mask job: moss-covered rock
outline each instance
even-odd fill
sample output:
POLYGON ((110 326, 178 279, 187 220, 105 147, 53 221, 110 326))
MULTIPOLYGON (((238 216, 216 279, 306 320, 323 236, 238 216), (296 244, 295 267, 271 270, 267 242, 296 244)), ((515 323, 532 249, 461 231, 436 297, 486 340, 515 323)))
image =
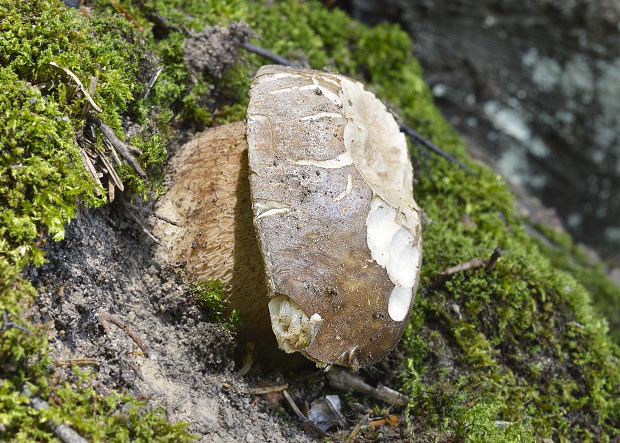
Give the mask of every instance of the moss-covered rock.
MULTIPOLYGON (((0 306, 16 322, 34 294, 30 285, 17 276, 26 263, 44 259, 37 245, 45 232, 61 239, 63 226, 73 217, 77 203, 103 204, 82 164, 74 137, 83 127, 81 112, 85 101, 74 94, 72 82, 48 64, 53 60, 75 73, 84 82, 92 75, 100 80, 94 99, 104 110, 102 118, 123 137, 123 117, 145 128, 132 142, 147 153, 139 159, 153 177, 166 156, 163 148, 168 125, 199 127, 244 117, 249 80, 263 60, 251 53, 220 78, 192 74, 184 62, 186 28, 198 32, 208 25, 225 25, 234 19, 248 22, 257 34, 256 43, 315 68, 326 66, 361 80, 397 110, 402 119, 446 150, 463 157, 465 147, 434 106, 407 36, 393 25, 370 28, 352 20, 341 11, 325 9, 320 3, 289 1, 275 2, 223 1, 187 2, 179 0, 127 1, 121 3, 145 30, 142 36, 110 3, 98 3, 93 16, 82 16, 52 0, 0 3, 0 84, 5 92, 0 100, 0 138, 2 145, 0 192, 3 222, 0 228, 0 306), (149 50, 157 55, 165 68, 146 99, 141 97, 154 64, 149 50)), ((431 220, 424 234, 425 253, 422 284, 400 352, 408 368, 401 381, 411 399, 408 412, 414 438, 483 441, 527 441, 550 437, 560 440, 607 440, 619 432, 620 352, 607 335, 606 319, 594 311, 585 285, 600 294, 601 306, 618 288, 595 286, 587 281, 592 274, 558 270, 559 259, 530 238, 514 211, 513 198, 503 181, 487 168, 472 163, 473 175, 441 159, 430 158, 417 173, 416 199, 431 220), (442 284, 435 283, 440 270, 476 257, 487 256, 499 245, 506 252, 491 272, 480 269, 458 274, 442 284)), ((49 433, 39 420, 54 417, 70 420, 78 430, 105 439, 116 426, 121 436, 184 437, 179 427, 166 427, 156 410, 140 424, 110 418, 119 397, 96 398, 96 408, 85 408, 85 389, 62 387, 63 403, 34 416, 19 388, 28 381, 43 398, 61 387, 48 380, 44 341, 39 332, 31 335, 14 327, 0 336, 1 366, 5 381, 0 392, 0 421, 6 428, 8 438, 47 438, 49 433), (106 422, 105 431, 92 428, 93 419, 106 422), (69 417, 62 405, 71 405, 80 414, 69 417)), ((140 180, 127 166, 120 167, 121 176, 142 194, 158 185, 140 180)))

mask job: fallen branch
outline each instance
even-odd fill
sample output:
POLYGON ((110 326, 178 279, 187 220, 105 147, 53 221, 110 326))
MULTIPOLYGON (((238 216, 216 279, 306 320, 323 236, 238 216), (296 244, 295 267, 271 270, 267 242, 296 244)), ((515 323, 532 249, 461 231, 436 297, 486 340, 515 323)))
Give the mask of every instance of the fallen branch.
MULTIPOLYGON (((67 425, 63 423, 58 423, 51 420, 46 420, 49 426, 56 437, 65 443, 88 443, 88 441, 67 425)), ((22 394, 30 399, 30 405, 37 410, 45 410, 49 409, 49 404, 44 400, 37 396, 32 396, 31 392, 27 386, 24 386, 22 394)))
POLYGON ((380 384, 376 389, 366 383, 359 377, 345 370, 334 367, 328 373, 328 379, 332 387, 348 392, 353 391, 359 392, 385 402, 392 405, 405 406, 410 402, 408 397, 398 392, 380 384))
POLYGON ((107 334, 110 330, 109 326, 107 322, 114 324, 122 330, 134 341, 147 357, 154 358, 154 355, 149 345, 144 342, 138 335, 125 324, 111 315, 99 308, 98 312, 99 318, 107 334))
POLYGON ((88 91, 76 75, 68 69, 61 66, 55 62, 50 62, 50 66, 51 65, 62 71, 66 74, 75 82, 90 104, 91 107, 97 112, 101 113, 102 109, 96 104, 91 96, 88 91))
POLYGON ((147 175, 142 169, 135 158, 133 157, 132 153, 139 155, 143 154, 139 149, 125 143, 118 138, 112 129, 97 116, 90 111, 87 116, 87 121, 99 129, 104 136, 108 139, 111 144, 118 152, 133 168, 142 178, 146 179, 147 175))

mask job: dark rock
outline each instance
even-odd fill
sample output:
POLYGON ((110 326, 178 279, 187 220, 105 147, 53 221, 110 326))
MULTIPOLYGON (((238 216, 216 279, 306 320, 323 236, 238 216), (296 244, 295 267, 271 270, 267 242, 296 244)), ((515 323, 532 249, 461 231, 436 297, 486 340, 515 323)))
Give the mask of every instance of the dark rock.
POLYGON ((421 1, 391 0, 384 1, 352 0, 350 8, 355 15, 370 23, 386 20, 398 22, 413 36, 416 54, 426 70, 426 78, 447 118, 487 160, 510 180, 538 196, 545 204, 556 208, 568 230, 579 240, 593 246, 604 256, 620 256, 620 60, 620 3, 613 0, 524 0, 484 0, 477 2, 446 0, 421 1))

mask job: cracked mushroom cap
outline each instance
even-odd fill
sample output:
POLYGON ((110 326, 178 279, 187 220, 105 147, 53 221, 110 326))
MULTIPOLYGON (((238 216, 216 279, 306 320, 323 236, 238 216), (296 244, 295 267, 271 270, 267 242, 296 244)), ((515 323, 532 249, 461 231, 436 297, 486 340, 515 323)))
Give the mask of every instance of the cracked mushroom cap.
POLYGON ((254 221, 266 273, 272 326, 280 348, 287 352, 298 351, 321 365, 334 364, 359 368, 380 360, 396 345, 406 326, 418 284, 422 253, 420 215, 412 194, 413 173, 405 139, 393 117, 382 103, 360 83, 341 75, 269 65, 259 69, 252 83, 247 118, 250 182, 254 221))

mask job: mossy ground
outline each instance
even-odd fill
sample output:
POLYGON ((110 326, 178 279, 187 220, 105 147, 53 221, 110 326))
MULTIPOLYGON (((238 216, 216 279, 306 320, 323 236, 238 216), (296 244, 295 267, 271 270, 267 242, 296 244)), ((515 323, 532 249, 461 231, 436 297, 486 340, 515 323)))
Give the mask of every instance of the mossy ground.
MULTIPOLYGON (((315 68, 326 66, 359 79, 395 108, 404 120, 444 149, 464 157, 464 145, 435 108, 406 34, 392 26, 367 27, 351 20, 343 12, 326 10, 320 3, 294 1, 270 2, 224 1, 187 2, 178 0, 120 2, 145 29, 142 35, 107 2, 98 3, 93 16, 83 16, 55 1, 0 2, 0 83, 4 91, 0 103, 0 203, 2 211, 0 230, 0 307, 12 321, 28 324, 24 312, 36 294, 30 285, 18 276, 25 264, 44 260, 39 246, 47 234, 60 240, 79 203, 94 206, 104 203, 82 165, 74 135, 84 126, 80 116, 84 101, 73 94, 71 82, 48 63, 55 60, 85 81, 91 74, 100 80, 94 100, 104 109, 102 118, 122 137, 124 117, 145 128, 131 142, 147 152, 140 159, 153 181, 143 182, 124 165, 120 172, 135 192, 143 194, 159 189, 167 129, 172 125, 201 127, 244 117, 249 80, 263 60, 250 53, 221 79, 201 77, 194 82, 183 61, 183 33, 153 24, 156 14, 199 32, 206 25, 225 25, 231 20, 245 20, 257 32, 259 44, 283 56, 302 61, 315 68), (154 64, 149 49, 159 56, 165 68, 147 99, 140 98, 154 64)), ((603 307, 618 289, 608 284, 593 285, 592 273, 582 267, 571 275, 560 262, 561 257, 541 247, 527 235, 513 208, 513 198, 502 180, 485 167, 472 164, 472 175, 441 159, 432 158, 417 172, 416 199, 431 220, 424 233, 425 250, 422 282, 408 329, 400 348, 408 369, 401 381, 411 400, 408 412, 414 438, 466 441, 528 441, 549 437, 562 441, 607 440, 620 432, 619 349, 608 337, 606 320, 592 309, 590 289, 603 307), (499 245, 506 251, 492 271, 477 270, 456 275, 441 286, 432 284, 440 270, 476 257, 487 256, 499 245), (497 420, 511 422, 506 428, 497 426, 497 420)), ((26 332, 12 327, 0 335, 2 382, 0 389, 0 422, 6 429, 2 439, 51 439, 44 422, 52 418, 70 421, 79 432, 97 439, 187 439, 179 425, 168 425, 161 411, 142 412, 139 420, 125 420, 112 413, 131 398, 123 394, 101 397, 88 390, 87 384, 69 386, 50 379, 43 331, 26 332), (50 400, 50 410, 34 412, 20 391, 26 382, 37 395, 50 400)))

